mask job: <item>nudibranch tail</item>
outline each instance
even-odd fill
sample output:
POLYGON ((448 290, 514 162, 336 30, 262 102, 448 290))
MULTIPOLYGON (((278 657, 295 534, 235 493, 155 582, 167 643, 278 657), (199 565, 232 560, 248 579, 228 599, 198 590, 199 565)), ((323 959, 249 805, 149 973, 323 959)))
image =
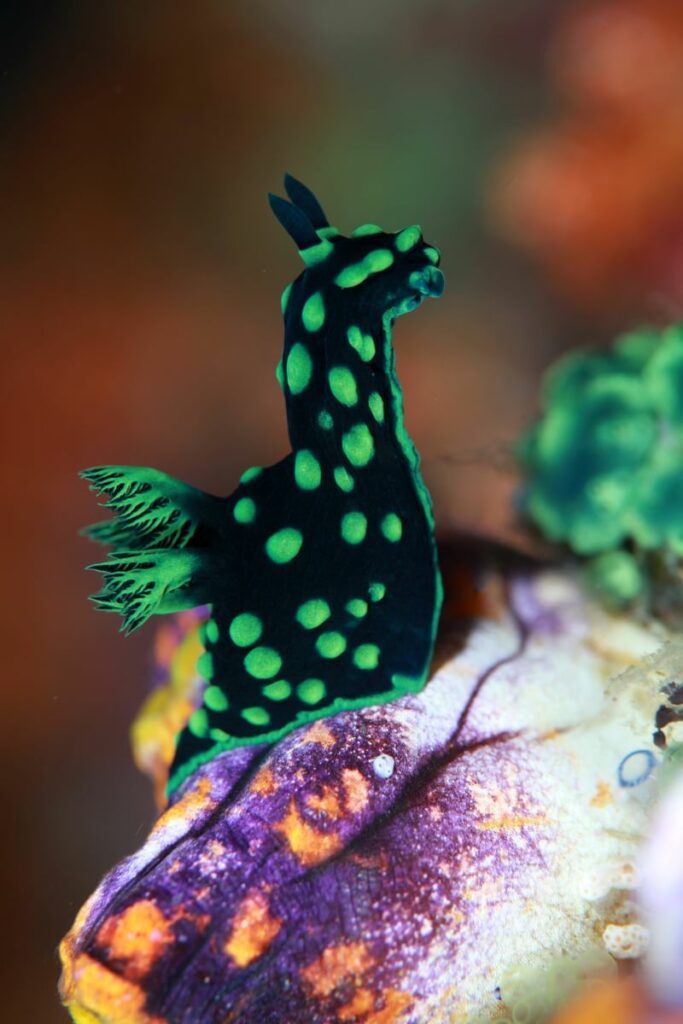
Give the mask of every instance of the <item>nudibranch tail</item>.
POLYGON ((152 616, 208 603, 211 609, 198 670, 205 680, 201 707, 195 709, 179 737, 171 787, 223 749, 274 741, 304 723, 345 710, 381 703, 421 689, 428 674, 442 599, 430 501, 419 467, 419 458, 403 422, 402 394, 394 366, 392 331, 394 320, 444 290, 437 249, 425 242, 416 224, 392 234, 367 223, 346 237, 331 227, 319 201, 305 186, 287 174, 284 185, 290 200, 270 195, 271 209, 300 251, 305 269, 283 295, 284 349, 278 376, 285 402, 292 452, 274 467, 248 469, 229 498, 214 498, 151 469, 104 467, 83 473, 95 489, 106 494, 115 519, 88 529, 89 536, 113 547, 110 558, 91 567, 104 574, 104 588, 94 599, 99 608, 121 614, 128 633, 152 616))
POLYGON ((123 631, 128 634, 141 626, 153 614, 167 614, 198 606, 203 603, 202 582, 208 573, 202 570, 202 564, 207 555, 204 551, 188 549, 174 551, 167 549, 149 549, 139 552, 116 552, 107 561, 90 565, 89 569, 103 573, 104 583, 102 591, 91 598, 100 610, 116 612, 123 617, 123 631))
POLYGON ((118 549, 136 550, 152 547, 183 547, 190 541, 200 526, 218 526, 222 510, 222 500, 204 493, 159 471, 142 467, 116 466, 100 466, 81 471, 80 476, 90 484, 92 490, 107 497, 104 507, 114 512, 115 518, 86 527, 82 532, 91 539, 118 549))

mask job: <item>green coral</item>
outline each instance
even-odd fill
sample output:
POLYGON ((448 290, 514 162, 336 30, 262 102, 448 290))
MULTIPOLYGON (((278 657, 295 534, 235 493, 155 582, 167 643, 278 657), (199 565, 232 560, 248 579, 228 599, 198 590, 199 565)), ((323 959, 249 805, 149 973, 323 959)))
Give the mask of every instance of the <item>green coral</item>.
POLYGON ((609 606, 616 607, 632 602, 642 594, 646 586, 646 579, 636 557, 627 551, 617 550, 607 552, 595 557, 588 565, 586 576, 589 584, 599 597, 609 606))
POLYGON ((678 324, 661 331, 645 328, 620 337, 610 350, 574 353, 560 360, 547 374, 542 389, 540 418, 519 442, 518 454, 525 480, 521 501, 522 512, 549 540, 566 543, 579 556, 602 556, 591 564, 591 580, 611 603, 622 603, 637 597, 644 585, 641 564, 654 552, 666 559, 683 555, 683 325, 678 324))

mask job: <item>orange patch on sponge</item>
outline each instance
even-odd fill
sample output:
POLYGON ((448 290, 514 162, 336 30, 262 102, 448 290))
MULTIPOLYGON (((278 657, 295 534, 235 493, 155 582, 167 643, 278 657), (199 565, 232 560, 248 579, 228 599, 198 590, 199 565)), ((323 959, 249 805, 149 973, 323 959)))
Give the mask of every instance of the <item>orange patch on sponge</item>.
POLYGON ((191 789, 175 804, 168 809, 157 821, 151 830, 150 836, 155 834, 178 821, 189 824, 203 811, 214 806, 215 802, 211 796, 211 781, 207 778, 202 778, 195 787, 191 789))
POLYGON ((476 822, 475 827, 481 831, 504 831, 532 826, 540 826, 548 824, 548 819, 543 815, 505 815, 499 818, 490 820, 476 822))
POLYGON ((342 810, 336 793, 334 789, 327 785, 323 785, 321 794, 310 794, 306 799, 306 803, 312 810, 322 812, 334 821, 341 816, 342 810))
POLYGON ((79 911, 70 930, 59 945, 59 955, 62 967, 62 971, 59 983, 59 987, 63 1000, 67 999, 67 994, 73 989, 73 980, 74 966, 78 953, 78 942, 80 934, 86 925, 97 899, 97 892, 94 892, 79 911))
POLYGON ((301 816, 293 799, 291 799, 285 817, 273 829, 283 835, 287 842, 292 852, 303 866, 309 867, 320 863, 328 857, 338 852, 341 847, 341 841, 337 833, 325 833, 308 824, 301 816))
POLYGON ((63 977, 61 995, 76 1024, 167 1024, 164 1018, 150 1016, 145 1009, 146 995, 137 984, 119 976, 86 954, 80 954, 74 963, 67 983, 63 977))
POLYGON ((341 1022, 358 1022, 362 1019, 363 1024, 398 1024, 408 1010, 412 1008, 414 1002, 412 996, 407 993, 392 989, 385 990, 378 995, 373 994, 368 988, 358 988, 350 1001, 338 1009, 336 1019, 341 1022), (379 1002, 379 1008, 375 1009, 379 1002))
POLYGON ((80 933, 84 928, 96 903, 98 894, 95 891, 86 901, 80 909, 69 932, 62 943, 62 948, 66 954, 70 954, 72 960, 75 953, 75 944, 80 933))
POLYGON ((278 786, 270 766, 265 766, 257 772, 252 781, 249 788, 251 792, 264 796, 268 796, 277 791, 278 786))
POLYGON ((331 995, 341 982, 361 978, 375 963, 363 942, 354 942, 327 947, 319 957, 300 971, 301 976, 305 983, 310 986, 314 995, 323 998, 331 995))
POLYGON ((282 924, 282 920, 271 915, 267 898, 264 893, 257 890, 250 890, 241 902, 234 917, 230 935, 224 946, 224 950, 238 967, 242 968, 249 965, 266 951, 279 932, 282 924))
POLYGON ((337 1018, 341 1021, 352 1021, 359 1017, 363 1016, 373 1010, 375 1003, 375 997, 369 989, 363 988, 358 988, 351 1001, 339 1008, 337 1012, 337 1018))
POLYGON ((346 805, 349 811, 354 814, 360 813, 367 806, 369 791, 369 785, 364 775, 358 769, 344 769, 342 773, 342 782, 345 793, 346 805))
POLYGON ((383 991, 382 996, 383 1006, 365 1018, 364 1024, 398 1024, 404 1017, 407 1011, 412 1008, 414 1000, 410 994, 399 990, 391 989, 383 991))
POLYGON ((589 806, 597 808, 604 808, 613 802, 612 790, 608 783, 600 780, 597 785, 595 795, 590 799, 589 806))
POLYGON ((142 900, 131 905, 121 913, 110 918, 102 925, 97 934, 97 945, 108 948, 110 960, 123 961, 124 965, 123 976, 130 981, 139 981, 145 977, 168 946, 173 944, 175 937, 170 923, 152 900, 142 900))
POLYGON ((334 734, 325 723, 319 720, 309 727, 303 735, 300 741, 301 744, 315 743, 327 748, 333 747, 337 741, 334 734))

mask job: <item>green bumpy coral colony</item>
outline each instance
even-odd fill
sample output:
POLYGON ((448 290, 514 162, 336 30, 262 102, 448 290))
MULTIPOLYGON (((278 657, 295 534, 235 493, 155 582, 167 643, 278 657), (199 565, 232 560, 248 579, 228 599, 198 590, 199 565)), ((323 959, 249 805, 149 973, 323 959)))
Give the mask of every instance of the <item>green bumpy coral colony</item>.
POLYGON ((619 337, 610 350, 575 352, 561 359, 546 375, 541 394, 541 416, 522 439, 517 450, 525 480, 521 498, 521 511, 550 541, 566 543, 575 554, 588 557, 587 578, 609 604, 622 605, 653 592, 665 580, 670 594, 672 581, 679 589, 678 564, 683 548, 683 325, 678 324, 661 331, 647 327, 619 337))

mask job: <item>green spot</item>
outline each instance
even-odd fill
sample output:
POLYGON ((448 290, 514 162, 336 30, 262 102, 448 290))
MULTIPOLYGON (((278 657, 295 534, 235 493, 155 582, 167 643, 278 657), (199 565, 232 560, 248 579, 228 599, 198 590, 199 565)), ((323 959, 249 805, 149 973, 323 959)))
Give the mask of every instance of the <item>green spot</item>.
POLYGON ((345 467, 336 467, 334 470, 334 478, 337 485, 342 491, 348 493, 352 491, 354 486, 354 480, 345 467))
POLYGON ((385 414, 384 402, 380 394, 376 392, 374 392, 369 395, 368 403, 371 414, 377 423, 383 423, 385 414))
POLYGON ((325 310, 323 298, 321 292, 316 292, 308 298, 303 307, 302 312, 302 322, 307 331, 312 332, 316 332, 323 326, 325 319, 325 310))
POLYGON ((385 538, 391 542, 397 542, 401 540, 403 528, 401 519, 394 513, 389 513, 383 519, 381 523, 381 530, 385 538))
POLYGON ((370 334, 363 334, 358 326, 352 325, 347 331, 347 338, 349 343, 355 350, 364 362, 369 362, 375 354, 376 349, 374 340, 370 334))
POLYGON ((347 602, 345 608, 350 614, 356 618, 362 618, 368 613, 368 605, 365 600, 358 598, 354 598, 347 602))
POLYGON ((344 515, 341 521, 341 536, 348 544, 355 545, 361 543, 365 538, 367 531, 367 518, 362 512, 354 511, 344 515))
POLYGON ((330 617, 331 611, 328 603, 322 599, 317 598, 304 602, 298 609, 295 616, 296 620, 306 629, 315 629, 330 617))
POLYGON ((342 436, 342 448, 349 462, 355 466, 365 466, 372 460, 374 452, 374 442, 368 426, 362 423, 354 426, 342 436))
POLYGON ((282 391, 284 391, 284 372, 283 368, 282 359, 280 359, 277 364, 275 372, 276 379, 279 386, 282 391))
POLYGON ((254 520, 256 513, 256 503, 250 498, 241 498, 236 503, 233 509, 233 517, 238 523, 247 524, 254 520))
POLYGON ((363 340, 363 334, 357 325, 353 325, 347 329, 347 338, 349 343, 357 352, 361 351, 363 340))
POLYGON ((270 700, 277 701, 281 701, 286 699, 291 695, 292 689, 290 683, 283 679, 281 679, 266 685, 262 688, 261 693, 270 700))
POLYGON ((375 669, 379 662, 380 650, 378 646, 373 644, 364 644, 355 649, 352 659, 355 666, 360 669, 367 670, 375 669))
POLYGON ((321 481, 321 469, 320 464, 315 456, 308 450, 301 450, 296 453, 294 472, 296 482, 299 488, 310 491, 319 488, 321 481))
POLYGON ((423 253, 426 259, 431 263, 435 265, 439 264, 440 256, 438 250, 432 247, 424 247, 423 253))
POLYGON ((347 367, 334 367, 329 371, 328 378, 332 393, 336 400, 341 404, 348 407, 354 406, 358 400, 358 393, 355 378, 352 372, 347 367))
POLYGON ((344 268, 335 279, 335 283, 341 288, 351 288, 362 284, 370 275, 387 269, 394 261, 393 253, 387 249, 378 249, 367 254, 362 261, 344 268))
POLYGON ((258 466, 252 466, 243 472, 240 478, 240 482, 245 484, 253 480, 259 476, 263 471, 262 467, 258 466))
POLYGON ((244 664, 247 672, 255 678, 260 679, 269 679, 276 675, 279 671, 282 665, 282 660, 279 654, 274 649, 266 647, 256 647, 247 654, 244 659, 244 664))
POLYGON ((335 279, 335 284, 339 287, 343 289, 356 287, 364 282, 368 276, 368 272, 363 261, 343 269, 335 279))
POLYGON ((396 236, 395 241, 396 249, 400 252, 405 252, 411 249, 420 241, 422 236, 421 229, 418 225, 413 225, 404 229, 396 236))
POLYGON ((251 646, 259 639, 262 633, 262 623, 259 617, 250 613, 241 613, 234 618, 229 627, 229 635, 234 644, 241 647, 251 646))
POLYGON ((201 642, 205 647, 207 643, 217 643, 219 636, 219 631, 217 623, 212 618, 203 624, 200 628, 199 637, 201 642))
POLYGON ((307 704, 312 705, 319 703, 326 696, 326 687, 324 682, 319 679, 308 679, 298 685, 296 691, 297 695, 301 701, 307 704))
POLYGON ((329 225, 322 228, 316 230, 316 234, 321 238, 326 239, 335 237, 339 235, 338 229, 333 226, 329 225))
POLYGON ((297 556, 303 543, 303 537, 300 531, 294 528, 287 527, 278 531, 269 537, 265 545, 265 550, 272 561, 279 564, 287 563, 297 556))
POLYGON ((337 658, 345 651, 347 643, 345 638, 340 632, 327 632, 320 635, 316 642, 316 647, 320 655, 325 658, 330 659, 337 658))
POLYGON ((299 394, 306 388, 310 381, 312 373, 312 362, 307 349, 302 343, 296 342, 292 347, 287 358, 286 367, 286 373, 287 383, 292 394, 299 394))
POLYGON ((326 410, 322 410, 318 416, 318 423, 320 427, 324 430, 330 430, 334 427, 334 422, 332 417, 330 413, 326 410))
POLYGON ((202 708, 193 712, 188 721, 188 728, 191 733, 198 738, 202 738, 206 737, 209 728, 209 724, 207 712, 202 708))
POLYGON ((269 724, 270 720, 270 713, 264 708, 259 706, 247 707, 241 711, 241 717, 250 724, 256 726, 264 726, 269 724))
POLYGON ((204 679, 209 680, 212 678, 214 671, 213 658, 211 654, 205 651, 197 660, 196 668, 199 675, 204 679))
POLYGON ((213 644, 217 643, 219 638, 219 627, 214 619, 211 619, 206 622, 204 629, 204 634, 207 641, 213 644))
POLYGON ((227 710, 229 706, 228 698, 220 687, 213 685, 205 689, 203 697, 204 703, 211 711, 220 712, 227 710))
POLYGON ((374 603, 381 601, 384 597, 386 593, 386 586, 380 582, 374 582, 369 584, 368 589, 368 593, 371 601, 374 603))
POLYGON ((394 261, 394 255, 389 249, 379 249, 373 251, 366 256, 363 262, 369 273, 375 273, 383 271, 392 265, 394 261))
POLYGON ((325 260, 333 250, 333 244, 329 241, 324 239, 318 244, 299 251, 304 264, 309 267, 325 260))
POLYGON ((382 228, 375 224, 368 223, 359 226, 352 232, 350 237, 355 238, 370 235, 382 233, 382 228))
POLYGON ((378 273, 393 264, 393 253, 388 249, 376 249, 358 263, 353 263, 339 272, 335 279, 335 284, 342 288, 355 288, 368 280, 371 273, 378 273))
POLYGON ((220 728, 212 728, 209 732, 210 738, 216 742, 225 742, 231 739, 231 735, 224 730, 220 728))
POLYGON ((376 349, 374 340, 370 334, 363 334, 363 345, 361 353, 360 351, 361 359, 365 362, 369 362, 375 354, 376 349))
POLYGON ((293 284, 294 283, 289 283, 285 288, 282 293, 280 302, 281 306, 281 310, 283 314, 286 312, 287 307, 293 284))

